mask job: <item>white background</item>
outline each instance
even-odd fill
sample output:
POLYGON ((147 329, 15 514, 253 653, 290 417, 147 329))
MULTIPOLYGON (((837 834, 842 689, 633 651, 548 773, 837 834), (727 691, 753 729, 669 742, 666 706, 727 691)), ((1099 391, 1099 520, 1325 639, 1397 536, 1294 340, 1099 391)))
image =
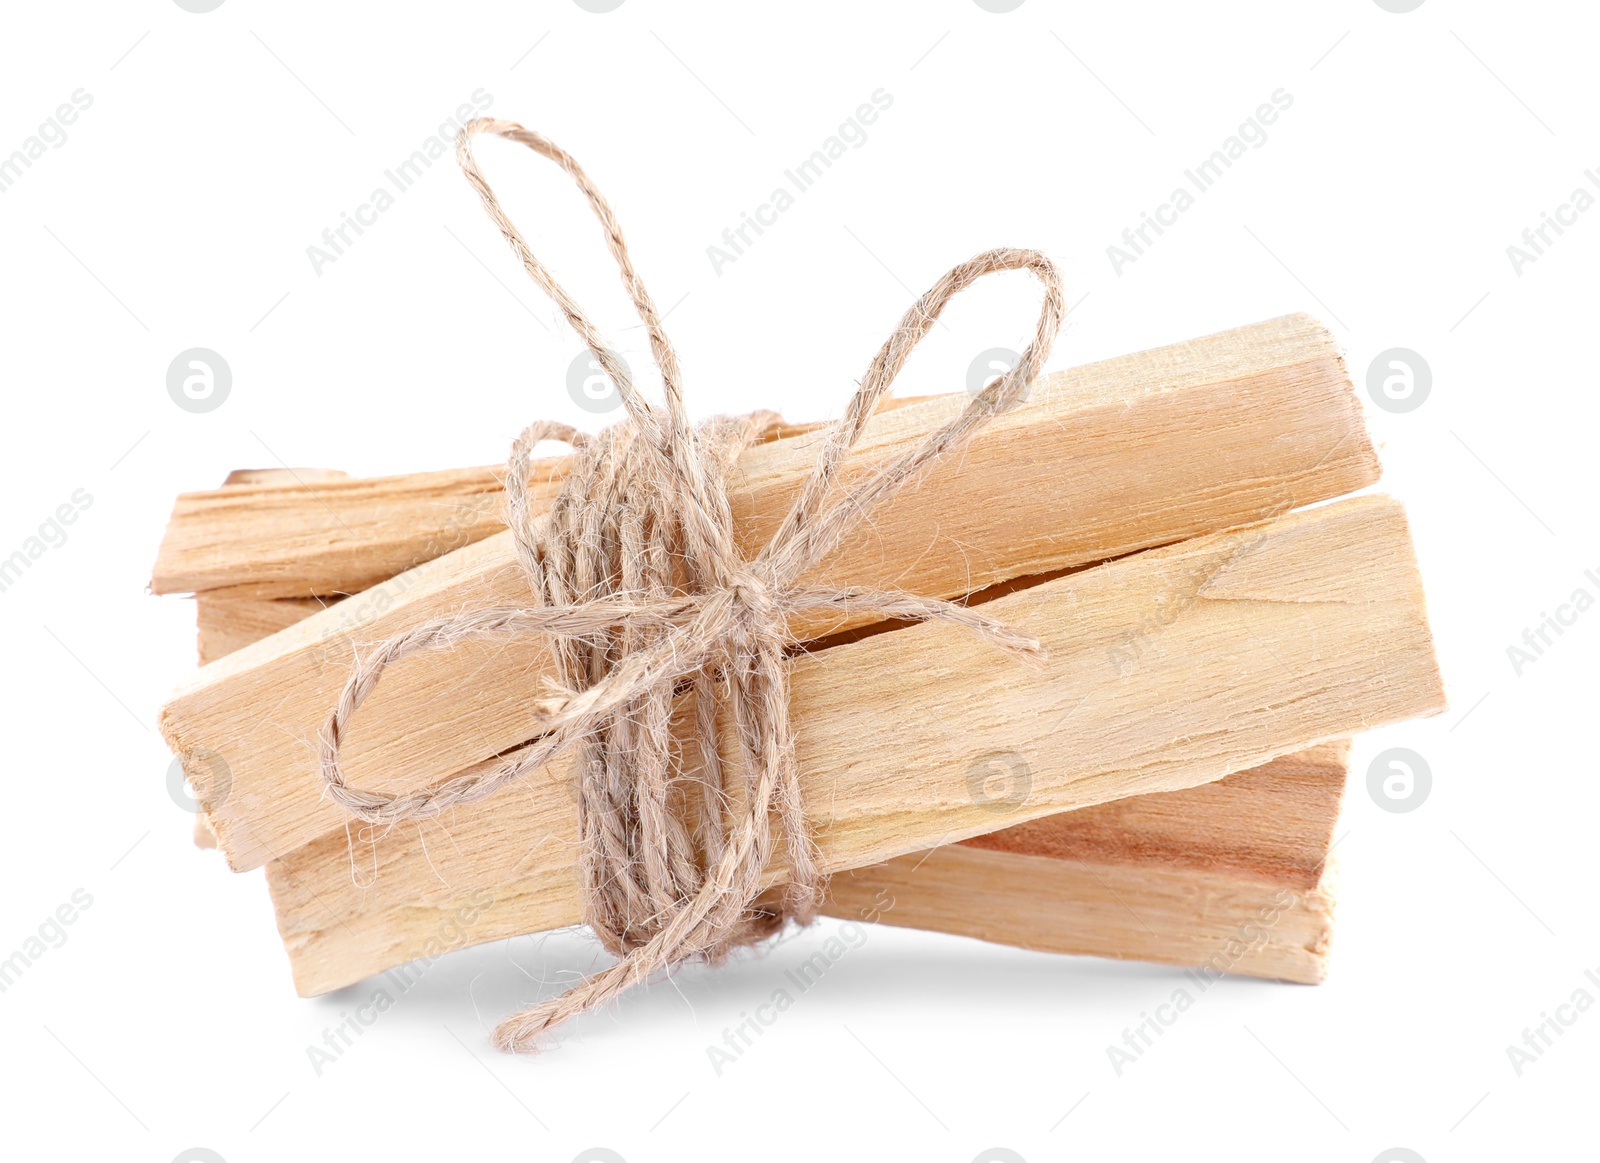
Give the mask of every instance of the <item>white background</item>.
MULTIPOLYGON (((1597 612, 1518 677, 1506 649, 1600 568, 1595 516, 1593 317, 1600 213, 1585 214, 1519 275, 1505 250, 1600 167, 1593 12, 1575 5, 1428 2, 1404 15, 1372 3, 1075 6, 1032 0, 1004 15, 961 1, 766 6, 633 0, 602 16, 565 1, 421 5, 230 1, 202 16, 163 0, 7 6, 0 46, 0 156, 18 147, 80 87, 94 103, 0 198, 4 381, 0 557, 80 488, 93 506, 0 600, 8 757, 0 957, 19 947, 78 888, 94 898, 66 936, 0 997, 5 1156, 161 1161, 202 1145, 228 1160, 483 1157, 566 1160, 599 1144, 629 1159, 906 1157, 964 1162, 997 1145, 1025 1157, 1367 1160, 1404 1145, 1431 1162, 1578 1153, 1600 1060, 1600 1013, 1589 1012, 1519 1078, 1505 1052, 1600 967, 1592 884, 1597 612), (1341 910, 1330 979, 1315 989, 1232 978, 1118 1078, 1104 1048, 1182 982, 1171 969, 1042 955, 880 928, 719 1078, 704 1049, 823 941, 828 924, 720 971, 693 969, 578 1024, 554 1053, 512 1060, 486 1045, 494 1020, 596 963, 578 933, 453 954, 318 1077, 305 1051, 374 985, 311 1002, 295 998, 260 874, 229 876, 168 796, 156 708, 193 663, 192 609, 143 591, 172 498, 244 466, 326 465, 365 475, 491 463, 536 415, 596 424, 564 391, 577 342, 520 272, 451 162, 437 164, 333 264, 316 273, 305 251, 480 87, 498 114, 544 130, 578 155, 613 202, 679 349, 696 414, 774 406, 796 421, 837 415, 870 356, 913 297, 953 263, 992 245, 1036 246, 1060 261, 1074 310, 1050 365, 1058 368, 1305 308, 1335 328, 1359 382, 1378 351, 1405 345, 1432 366, 1432 395, 1406 415, 1368 407, 1390 490, 1409 504, 1452 705, 1447 715, 1363 736, 1340 834, 1341 910), (734 264, 715 274, 705 250, 879 87, 895 100, 869 134, 734 264), (1294 106, 1140 261, 1116 274, 1105 250, 1280 87, 1294 106), (1410 815, 1381 811, 1364 790, 1369 759, 1388 745, 1418 750, 1434 772, 1431 798, 1410 815), (233 393, 215 413, 182 412, 165 391, 168 362, 193 345, 225 355, 233 393)), ((645 347, 579 197, 552 167, 503 142, 485 142, 478 156, 535 247, 642 370, 645 347)), ((905 374, 902 392, 957 391, 974 352, 1023 343, 1037 306, 1029 279, 1007 275, 965 295, 905 374)))

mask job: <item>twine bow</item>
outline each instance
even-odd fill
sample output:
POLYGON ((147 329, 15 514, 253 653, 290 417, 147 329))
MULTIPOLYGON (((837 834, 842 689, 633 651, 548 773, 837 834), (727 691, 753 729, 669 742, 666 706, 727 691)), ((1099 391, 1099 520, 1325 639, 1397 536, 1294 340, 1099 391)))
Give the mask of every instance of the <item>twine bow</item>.
POLYGON ((788 705, 787 652, 794 615, 816 611, 959 623, 1003 649, 1040 656, 1038 642, 959 604, 904 592, 805 585, 799 580, 875 507, 1022 399, 1054 341, 1064 310, 1058 275, 1048 258, 1028 249, 988 251, 950 270, 909 310, 875 357, 841 418, 825 433, 813 469, 777 532, 753 559, 744 557, 735 538, 725 478, 741 453, 780 422, 769 412, 689 423, 678 362, 608 204, 575 160, 548 139, 513 122, 478 118, 457 137, 457 161, 531 278, 558 305, 619 392, 630 419, 593 437, 554 422, 534 422, 515 440, 507 469, 508 524, 537 603, 468 612, 427 623, 390 639, 356 665, 321 734, 320 771, 328 795, 362 821, 389 823, 475 802, 570 751, 577 761, 584 919, 619 962, 565 992, 501 1023, 493 1038, 502 1050, 535 1050, 544 1031, 694 957, 712 962, 817 912, 825 885, 802 805, 788 705), (351 718, 392 662, 485 633, 539 633, 552 639, 559 684, 541 702, 541 735, 500 766, 413 792, 392 795, 348 787, 338 757, 351 718), (1035 337, 1013 367, 913 450, 847 487, 838 483, 839 467, 910 354, 953 296, 986 273, 1031 270, 1045 286, 1035 337), (645 329, 664 384, 664 406, 646 400, 592 322, 535 256, 501 207, 471 155, 471 138, 486 131, 522 144, 562 167, 584 192, 645 329), (572 446, 572 470, 547 517, 532 512, 527 492, 530 452, 544 439, 572 446), (785 870, 781 902, 762 897, 779 838, 785 870), (695 764, 672 746, 675 714, 693 725, 695 764), (732 724, 736 761, 730 765, 718 740, 718 708, 732 724))

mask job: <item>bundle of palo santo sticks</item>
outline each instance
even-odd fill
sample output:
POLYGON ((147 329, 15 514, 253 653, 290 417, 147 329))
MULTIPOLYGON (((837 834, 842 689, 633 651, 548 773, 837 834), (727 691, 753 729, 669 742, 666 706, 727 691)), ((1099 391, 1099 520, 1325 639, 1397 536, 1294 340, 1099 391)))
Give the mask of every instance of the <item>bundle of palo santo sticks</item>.
MULTIPOLYGON (((1050 653, 1043 666, 1019 668, 948 623, 858 625, 835 614, 798 628, 789 689, 804 796, 836 915, 948 932, 1049 951, 1142 959, 1307 983, 1323 978, 1331 930, 1331 841, 1345 781, 1349 735, 1444 708, 1419 577, 1401 505, 1382 495, 1344 496, 1375 483, 1380 469, 1342 359, 1326 330, 1308 316, 1290 316, 1041 378, 1028 399, 879 510, 816 570, 830 585, 886 586, 966 601, 1040 639, 1050 653)), ((152 591, 196 597, 201 667, 164 708, 161 725, 200 801, 199 837, 239 872, 264 866, 298 991, 309 997, 450 949, 579 923, 573 766, 562 759, 493 800, 399 827, 357 826, 325 798, 316 771, 316 736, 360 652, 443 613, 528 600, 502 510, 500 467, 364 480, 325 470, 250 470, 178 501, 155 564, 152 591)), ((395 665, 344 741, 343 762, 356 785, 398 792, 514 755, 540 732, 529 695, 552 664, 543 638, 476 639, 395 665)), ((746 451, 729 483, 736 533, 748 553, 766 543, 814 460, 817 432, 797 425, 746 451)), ((882 407, 844 463, 846 476, 870 474, 964 406, 966 397, 932 397, 882 407)), ((556 495, 567 461, 536 462, 535 501, 556 495)))

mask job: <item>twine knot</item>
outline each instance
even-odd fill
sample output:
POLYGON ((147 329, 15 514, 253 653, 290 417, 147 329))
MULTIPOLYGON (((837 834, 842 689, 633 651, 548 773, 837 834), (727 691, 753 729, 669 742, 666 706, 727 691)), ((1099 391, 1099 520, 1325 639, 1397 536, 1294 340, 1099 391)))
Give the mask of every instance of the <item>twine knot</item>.
POLYGON ((990 250, 952 269, 910 309, 875 357, 841 419, 822 433, 813 470, 772 540, 748 558, 735 537, 725 478, 745 449, 775 433, 781 419, 768 411, 689 424, 676 357, 610 208, 575 160, 543 136, 506 120, 468 122, 457 138, 457 160, 530 277, 555 301, 617 388, 629 419, 592 437, 554 421, 533 423, 514 442, 506 473, 508 524, 536 603, 471 611, 418 626, 383 643, 356 665, 321 734, 320 771, 328 795, 360 820, 388 824, 483 799, 567 753, 578 766, 579 866, 585 920, 618 963, 498 1026, 493 1041, 504 1050, 532 1050, 553 1026, 689 959, 715 962, 778 931, 788 922, 809 923, 821 903, 825 881, 802 805, 788 705, 787 660, 795 615, 825 611, 911 620, 944 619, 966 626, 1000 648, 1037 657, 1039 643, 960 604, 910 593, 808 585, 803 579, 864 516, 1025 396, 1057 333, 1064 309, 1058 275, 1047 258, 1030 250, 990 250), (483 633, 540 633, 551 639, 556 667, 555 693, 542 701, 539 738, 492 770, 458 776, 422 790, 391 795, 348 787, 338 754, 350 720, 391 663, 483 633), (912 351, 954 295, 986 273, 1030 269, 1045 286, 1035 337, 1014 366, 913 449, 846 488, 837 481, 840 465, 912 351), (662 406, 640 396, 625 366, 508 220, 471 155, 471 138, 484 131, 518 142, 560 165, 583 190, 647 332, 664 387, 662 406), (534 513, 527 493, 531 453, 548 439, 573 447, 569 476, 547 514, 534 513))
POLYGON ((737 571, 728 578, 727 591, 735 618, 744 630, 747 645, 763 640, 783 640, 785 620, 768 584, 756 571, 745 568, 737 571))

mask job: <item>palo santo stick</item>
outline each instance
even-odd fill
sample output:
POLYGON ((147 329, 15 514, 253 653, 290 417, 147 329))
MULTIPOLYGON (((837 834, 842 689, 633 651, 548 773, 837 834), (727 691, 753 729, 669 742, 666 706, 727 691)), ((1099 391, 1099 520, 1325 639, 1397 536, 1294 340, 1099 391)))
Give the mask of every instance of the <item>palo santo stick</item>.
MULTIPOLYGON (((956 627, 936 623, 895 630, 798 657, 792 665, 791 692, 802 792, 825 873, 846 870, 1039 817, 1130 796, 1197 786, 1322 741, 1442 709, 1443 697, 1402 508, 1387 497, 1369 495, 1128 557, 998 597, 984 611, 1039 638, 1051 653, 1044 666, 1019 664, 956 627), (1028 793, 1016 802, 988 802, 973 786, 994 759, 1027 773, 1028 793)), ((441 822, 391 829, 355 853, 364 888, 353 884, 343 828, 287 855, 268 869, 282 933, 302 993, 321 993, 423 955, 444 929, 465 929, 473 942, 576 924, 580 918, 572 763, 563 758, 488 801, 461 807, 441 822)))
POLYGON ((839 874, 831 880, 825 911, 833 916, 969 936, 1041 951, 1145 960, 1312 984, 1324 979, 1333 918, 1329 855, 1346 776, 1349 742, 1341 741, 1286 756, 1201 787, 1135 797, 1048 817, 954 844, 839 874))
MULTIPOLYGON (((824 908, 829 915, 970 936, 1042 951, 1130 958, 1314 984, 1324 978, 1333 922, 1327 858, 1344 786, 1349 744, 1346 740, 1303 751, 1195 788, 1134 797, 1036 820, 952 845, 837 875, 824 908)), ((195 597, 201 613, 201 654, 226 642, 245 644, 275 629, 253 607, 280 606, 280 617, 303 616, 295 599, 267 601, 201 595, 195 597)), ((196 843, 215 846, 201 819, 196 843)), ((272 863, 267 874, 276 880, 294 875, 272 863)))
MULTIPOLYGON (((1378 466, 1341 360, 1325 330, 1306 316, 1294 316, 1054 375, 1036 383, 1030 402, 990 424, 961 456, 938 464, 912 489, 891 501, 808 580, 954 596, 1018 577, 1059 570, 1174 541, 1342 494, 1375 481, 1378 466)), ((219 753, 231 767, 231 793, 203 801, 210 825, 234 869, 247 869, 344 825, 343 813, 322 798, 314 775, 314 738, 342 685, 355 642, 372 643, 436 617, 468 608, 526 601, 526 584, 504 532, 428 563, 205 668, 179 690, 163 713, 162 729, 174 751, 199 765, 219 753)), ((407 660, 390 670, 347 734, 340 759, 353 785, 396 791, 421 786, 532 738, 539 720, 528 694, 550 670, 547 643, 526 639, 468 641, 452 651, 407 660)), ((731 493, 738 535, 748 553, 767 541, 812 465, 816 438, 802 435, 753 448, 741 459, 731 493)), ((841 474, 849 479, 887 462, 965 404, 941 397, 875 416, 841 474)), ((824 633, 838 624, 796 626, 801 634, 824 633)))
MULTIPOLYGON (((830 883, 825 914, 974 937, 1040 951, 1144 960, 1312 984, 1324 979, 1333 921, 1330 841, 1344 786, 1349 743, 1339 741, 1288 755, 1196 788, 1138 796, 1051 816, 980 837, 837 874, 830 883)), ((336 916, 360 890, 350 888, 349 851, 325 839, 266 867, 280 926, 301 996, 315 996, 404 963, 483 942, 539 931, 516 926, 516 877, 435 895, 408 918, 405 904, 393 903, 391 923, 380 927, 364 916, 336 916), (386 947, 363 956, 357 931, 321 933, 319 924, 385 933, 386 947), (326 868, 334 869, 342 889, 324 883, 326 868), (338 901, 314 897, 331 886, 341 893, 338 901)), ((449 827, 437 831, 428 853, 456 873, 458 862, 444 850, 463 838, 449 827)), ((501 836, 522 844, 514 824, 501 836)))
MULTIPOLYGON (((235 471, 219 489, 179 495, 164 535, 149 586, 155 594, 187 593, 250 599, 333 597, 358 593, 415 566, 504 530, 502 465, 375 478, 351 478, 338 470, 278 469, 235 471)), ((565 477, 565 457, 544 461, 530 476, 530 499, 550 501, 565 477)), ((787 425, 768 435, 771 440, 815 432, 821 425, 787 425)), ((884 400, 884 411, 922 402, 924 398, 907 397, 884 400)))
MULTIPOLYGON (((403 571, 503 530, 500 468, 474 468, 379 478, 311 475, 301 470, 259 470, 240 480, 236 473, 219 489, 180 495, 163 538, 149 587, 154 594, 218 591, 249 598, 305 598, 358 592, 403 571)), ((533 491, 553 497, 560 484, 562 459, 548 462, 548 479, 537 479, 533 491)))

